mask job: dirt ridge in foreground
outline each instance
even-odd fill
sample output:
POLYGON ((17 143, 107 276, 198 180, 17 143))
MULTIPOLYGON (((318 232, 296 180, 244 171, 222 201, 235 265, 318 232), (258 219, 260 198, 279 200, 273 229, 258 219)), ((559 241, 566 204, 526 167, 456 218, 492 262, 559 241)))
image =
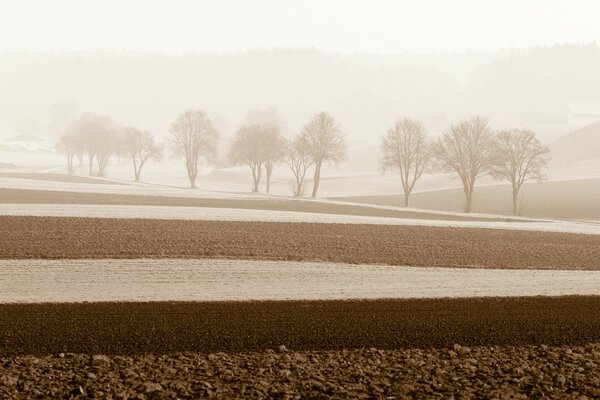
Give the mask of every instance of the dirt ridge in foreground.
POLYGON ((0 216, 0 259, 7 259, 192 258, 213 258, 335 262, 348 263, 420 266, 562 269, 600 270, 600 236, 565 233, 472 228, 304 223, 218 221, 185 221, 57 217, 34 217, 0 216))
POLYGON ((231 352, 260 350, 284 345, 293 350, 333 350, 377 347, 382 349, 450 347, 457 343, 463 345, 515 345, 536 344, 559 345, 567 344, 578 345, 600 341, 600 296, 594 297, 542 297, 350 301, 289 301, 188 303, 184 302, 118 303, 100 303, 0 304, 0 356, 23 354, 94 353, 127 355, 149 353, 159 354, 183 351, 207 352, 224 351, 231 352))
POLYGON ((286 350, 231 354, 176 353, 160 356, 148 355, 133 357, 75 354, 63 354, 43 357, 23 356, 12 358, 0 358, 0 397, 53 398, 138 398, 161 399, 216 398, 341 398, 500 398, 504 399, 549 398, 575 398, 584 399, 600 397, 600 344, 590 344, 585 346, 518 346, 468 347, 457 345, 449 349, 429 349, 379 350, 374 348, 350 351, 298 352, 286 350))

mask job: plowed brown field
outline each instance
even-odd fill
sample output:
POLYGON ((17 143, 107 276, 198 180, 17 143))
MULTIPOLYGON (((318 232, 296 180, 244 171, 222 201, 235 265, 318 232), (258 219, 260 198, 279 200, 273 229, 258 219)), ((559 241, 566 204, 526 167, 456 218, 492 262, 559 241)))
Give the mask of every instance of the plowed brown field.
POLYGON ((375 347, 383 349, 445 347, 458 343, 464 345, 581 344, 600 341, 600 297, 534 297, 528 298, 433 299, 360 301, 226 302, 189 303, 185 302, 38 304, 0 304, 0 355, 23 354, 55 354, 66 352, 122 354, 163 353, 178 351, 243 351, 276 348, 282 344, 293 350, 307 350, 375 347))
POLYGON ((299 223, 186 221, 46 217, 18 217, 0 216, 0 258, 9 259, 162 258, 219 258, 315 261, 422 266, 566 269, 600 270, 600 236, 562 233, 516 231, 489 229, 411 226, 358 225, 299 223))

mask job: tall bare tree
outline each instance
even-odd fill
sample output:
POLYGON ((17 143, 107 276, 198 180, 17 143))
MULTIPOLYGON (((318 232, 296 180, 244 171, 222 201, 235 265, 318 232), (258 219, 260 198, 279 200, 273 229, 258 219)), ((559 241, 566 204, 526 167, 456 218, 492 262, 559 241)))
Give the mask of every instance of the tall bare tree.
POLYGON ((491 175, 500 179, 506 179, 511 183, 512 187, 513 214, 518 215, 518 198, 521 187, 526 182, 532 180, 536 180, 540 181, 545 179, 544 171, 547 167, 549 160, 549 149, 540 142, 533 131, 513 129, 515 130, 500 131, 496 136, 494 143, 492 161, 490 171, 491 175))
POLYGON ((247 165, 251 170, 253 179, 253 185, 252 192, 259 192, 259 186, 262 174, 262 166, 264 161, 263 156, 263 146, 262 142, 263 126, 259 124, 243 125, 237 132, 229 150, 229 158, 235 165, 243 164, 247 165))
POLYGON ((471 211, 475 184, 476 180, 487 173, 490 166, 494 138, 486 118, 478 116, 452 125, 451 129, 433 144, 434 155, 442 168, 449 172, 455 172, 461 180, 466 200, 464 209, 467 213, 471 211))
POLYGON ((314 115, 307 124, 303 127, 302 136, 306 143, 307 149, 315 166, 313 185, 311 197, 316 197, 319 188, 322 165, 327 162, 339 162, 346 158, 346 148, 345 137, 341 130, 339 123, 330 115, 325 112, 321 112, 314 115))
POLYGON ((307 144, 303 136, 297 135, 292 141, 288 141, 284 157, 284 160, 291 170, 295 178, 294 191, 294 196, 304 196, 304 187, 305 177, 308 170, 313 164, 312 158, 309 153, 307 144))
POLYGON ((209 161, 215 158, 217 153, 217 145, 219 136, 212 123, 204 111, 194 110, 188 110, 178 116, 175 122, 170 126, 170 144, 174 155, 184 157, 187 172, 191 188, 195 188, 198 171, 199 162, 201 157, 209 161))
POLYGON ((426 132, 422 122, 415 120, 406 118, 397 121, 393 127, 389 129, 387 133, 382 139, 382 157, 380 161, 382 170, 395 169, 399 171, 404 192, 404 203, 405 207, 409 207, 409 197, 417 181, 421 176, 430 158, 430 147, 426 132))
POLYGON ((152 135, 150 132, 133 127, 129 127, 124 130, 122 141, 122 151, 131 161, 133 165, 135 182, 139 182, 142 168, 148 160, 160 160, 161 156, 161 148, 156 144, 152 135))
POLYGON ((263 126, 262 129, 261 141, 262 145, 262 157, 265 168, 266 176, 266 193, 269 194, 270 190, 271 178, 275 165, 279 162, 283 160, 285 153, 285 148, 286 142, 280 131, 280 126, 272 123, 263 126))

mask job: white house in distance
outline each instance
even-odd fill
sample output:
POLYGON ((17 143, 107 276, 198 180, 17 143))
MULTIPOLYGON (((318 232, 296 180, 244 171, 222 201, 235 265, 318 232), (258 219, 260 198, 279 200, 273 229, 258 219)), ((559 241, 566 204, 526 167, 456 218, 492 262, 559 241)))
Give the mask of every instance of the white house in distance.
POLYGON ((591 102, 587 103, 568 103, 568 121, 570 130, 574 130, 594 123, 600 121, 600 102, 591 102))
POLYGON ((22 134, 15 136, 11 137, 5 140, 5 144, 9 149, 14 150, 22 150, 37 151, 45 147, 46 140, 40 137, 30 134, 22 134))

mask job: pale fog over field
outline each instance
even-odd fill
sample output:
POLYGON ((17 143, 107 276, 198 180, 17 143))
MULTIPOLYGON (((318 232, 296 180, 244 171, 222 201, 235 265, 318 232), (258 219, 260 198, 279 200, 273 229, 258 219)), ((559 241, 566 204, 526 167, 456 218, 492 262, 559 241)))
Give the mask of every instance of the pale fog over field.
MULTIPOLYGON (((210 154, 199 151, 197 193, 249 193, 255 189, 247 155, 234 155, 235 140, 245 128, 276 125, 277 134, 290 141, 305 132, 312 118, 323 112, 331 118, 344 143, 344 153, 323 161, 317 198, 344 198, 387 206, 402 206, 404 190, 396 160, 390 160, 384 174, 382 138, 403 118, 419 124, 428 141, 434 142, 462 123, 481 116, 490 133, 513 130, 532 131, 540 145, 548 148, 542 168, 529 175, 518 194, 517 213, 524 216, 578 219, 600 219, 600 167, 600 55, 593 2, 530 1, 526 2, 422 2, 416 6, 405 2, 304 2, 293 7, 276 1, 195 3, 191 2, 109 2, 26 1, 3 4, 0 15, 0 164, 2 186, 70 190, 79 184, 14 173, 32 172, 67 174, 67 152, 59 145, 62 135, 77 131, 77 122, 91 116, 110 124, 111 136, 103 145, 107 166, 90 171, 108 181, 172 193, 190 186, 184 160, 173 147, 173 123, 187 110, 202 111, 218 138, 213 141, 210 154), (161 158, 149 157, 136 184, 130 155, 120 142, 129 128, 148 133, 160 150, 161 158), (269 11, 257 24, 253 17, 269 11), (468 10, 468 22, 460 16, 468 10)), ((458 174, 433 155, 412 188, 411 206, 444 211, 463 211, 466 202, 458 174)), ((511 181, 481 168, 474 186, 472 212, 512 214, 511 181)), ((269 187, 271 195, 294 196, 296 181, 284 153, 276 156, 269 187)), ((85 144, 73 159, 72 175, 90 176, 85 144)), ((311 196, 315 162, 306 169, 303 194, 311 196)), ((267 170, 262 169, 262 178, 256 189, 265 194, 267 170)))

